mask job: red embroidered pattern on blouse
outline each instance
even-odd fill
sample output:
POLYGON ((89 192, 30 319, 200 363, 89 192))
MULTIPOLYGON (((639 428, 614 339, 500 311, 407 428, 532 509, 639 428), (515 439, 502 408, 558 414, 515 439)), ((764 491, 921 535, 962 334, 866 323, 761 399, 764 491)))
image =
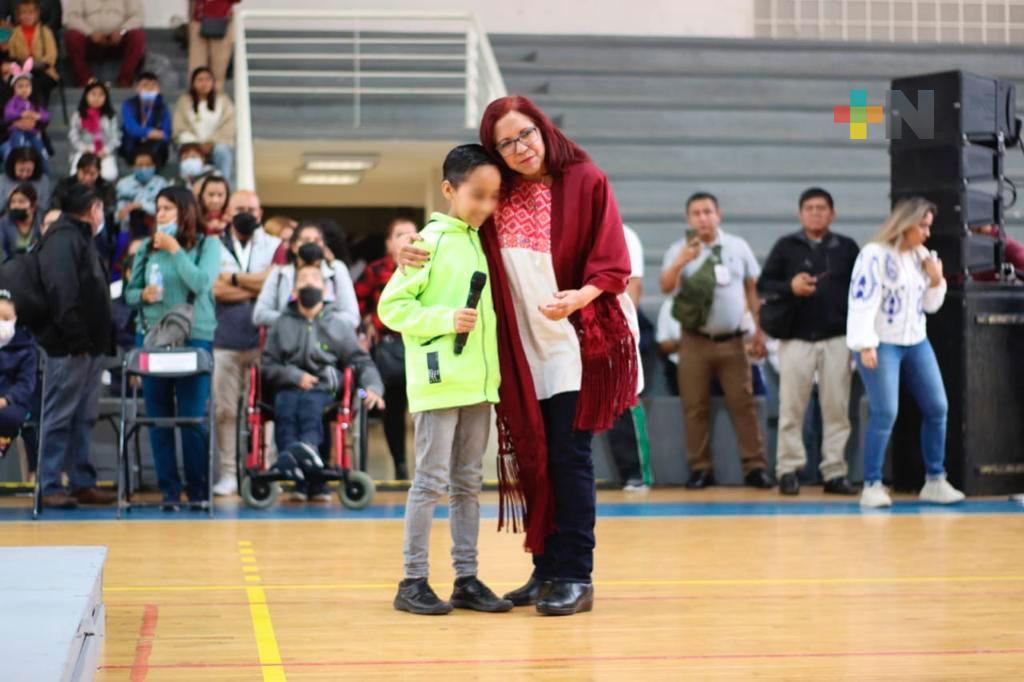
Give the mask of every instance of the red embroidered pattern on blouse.
POLYGON ((521 248, 542 253, 551 253, 551 211, 552 205, 551 188, 540 182, 517 181, 509 195, 499 206, 495 214, 495 220, 498 232, 499 244, 502 249, 521 248))

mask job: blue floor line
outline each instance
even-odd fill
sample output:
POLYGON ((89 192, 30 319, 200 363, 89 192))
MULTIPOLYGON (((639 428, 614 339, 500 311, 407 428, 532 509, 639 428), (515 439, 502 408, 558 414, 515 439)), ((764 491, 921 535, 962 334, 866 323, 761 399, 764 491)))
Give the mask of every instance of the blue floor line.
MULTIPOLYGON (((958 505, 948 506, 931 505, 913 501, 897 502, 889 510, 862 510, 856 501, 839 503, 809 502, 707 502, 598 503, 598 516, 602 518, 690 518, 694 517, 801 516, 912 515, 1000 514, 1024 514, 1024 505, 1008 500, 969 500, 958 505)), ((213 521, 269 521, 346 519, 351 520, 394 520, 403 518, 404 506, 395 504, 373 506, 361 511, 352 511, 339 506, 303 506, 291 504, 281 505, 266 511, 253 510, 238 504, 218 504, 213 521)), ((115 521, 115 511, 109 508, 84 508, 77 510, 44 510, 40 521, 115 521)), ((165 513, 156 508, 139 508, 125 515, 125 520, 195 521, 208 520, 205 513, 184 511, 165 513)), ((31 521, 31 510, 27 499, 24 507, 0 507, 0 521, 31 521)), ((498 506, 481 505, 481 517, 487 519, 497 519, 498 506)), ((441 506, 435 511, 435 518, 444 519, 448 517, 447 507, 441 506)))

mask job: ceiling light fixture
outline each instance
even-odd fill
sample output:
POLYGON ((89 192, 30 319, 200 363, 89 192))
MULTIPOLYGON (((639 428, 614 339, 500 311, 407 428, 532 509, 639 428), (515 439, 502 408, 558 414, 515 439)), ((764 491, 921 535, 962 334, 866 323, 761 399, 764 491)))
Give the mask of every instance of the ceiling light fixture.
POLYGON ((319 173, 303 172, 296 177, 299 184, 312 185, 354 185, 359 183, 363 177, 358 173, 319 173))
POLYGON ((308 155, 304 157, 304 170, 313 171, 366 171, 375 167, 378 161, 377 155, 338 154, 340 155, 308 155))

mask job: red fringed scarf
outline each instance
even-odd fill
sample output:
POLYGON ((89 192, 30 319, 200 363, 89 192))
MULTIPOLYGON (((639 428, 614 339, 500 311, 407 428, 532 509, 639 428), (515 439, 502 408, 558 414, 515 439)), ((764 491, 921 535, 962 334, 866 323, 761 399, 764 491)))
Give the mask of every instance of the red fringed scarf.
MULTIPOLYGON (((552 260, 560 289, 578 289, 590 283, 606 292, 570 318, 581 341, 582 383, 574 425, 577 430, 606 431, 621 413, 635 404, 638 366, 634 340, 616 296, 624 292, 631 270, 622 224, 611 189, 603 173, 591 163, 577 163, 567 168, 552 184, 552 260)), ((502 377, 497 415, 499 443, 499 530, 509 524, 513 531, 526 530, 525 549, 542 554, 545 539, 554 529, 555 502, 548 474, 548 457, 544 424, 531 373, 521 341, 514 306, 494 220, 489 220, 479 232, 487 259, 498 324, 499 363, 502 377)))

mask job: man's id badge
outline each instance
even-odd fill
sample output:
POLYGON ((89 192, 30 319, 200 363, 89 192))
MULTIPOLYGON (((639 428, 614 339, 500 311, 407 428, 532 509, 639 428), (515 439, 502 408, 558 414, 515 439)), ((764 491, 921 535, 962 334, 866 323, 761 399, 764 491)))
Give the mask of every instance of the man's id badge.
POLYGON ((729 268, 724 264, 720 263, 715 265, 714 270, 716 282, 717 286, 727 286, 731 280, 731 274, 729 268))

